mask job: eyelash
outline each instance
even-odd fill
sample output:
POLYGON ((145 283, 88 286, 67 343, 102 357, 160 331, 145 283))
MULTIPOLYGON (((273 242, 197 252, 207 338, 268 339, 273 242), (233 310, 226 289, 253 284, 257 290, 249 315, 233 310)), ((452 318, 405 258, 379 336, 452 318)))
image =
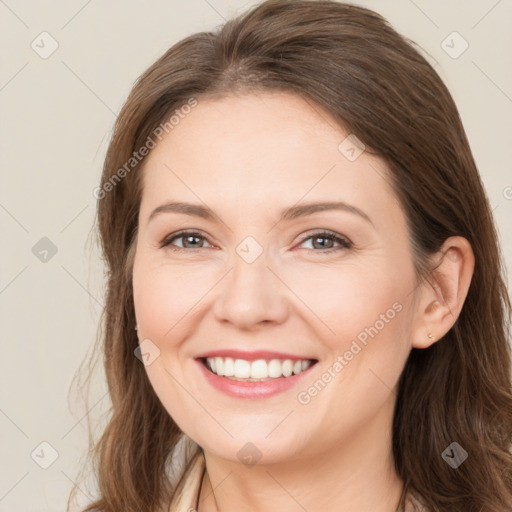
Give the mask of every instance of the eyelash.
MULTIPOLYGON (((323 250, 307 249, 314 252, 327 253, 333 252, 342 249, 351 249, 353 244, 348 239, 330 231, 325 230, 323 231, 316 232, 305 237, 300 241, 300 245, 307 240, 321 237, 337 242, 342 246, 340 247, 334 247, 323 250)), ((194 236, 206 240, 206 238, 200 233, 196 231, 189 231, 185 230, 172 235, 163 240, 160 246, 162 248, 167 247, 174 251, 193 251, 203 249, 202 247, 190 249, 171 245, 173 241, 188 236, 194 236)))

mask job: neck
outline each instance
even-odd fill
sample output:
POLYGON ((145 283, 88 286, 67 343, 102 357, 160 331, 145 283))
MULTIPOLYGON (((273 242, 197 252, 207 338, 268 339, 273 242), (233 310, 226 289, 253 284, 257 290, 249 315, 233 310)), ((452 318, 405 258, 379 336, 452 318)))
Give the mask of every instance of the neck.
POLYGON ((371 422, 361 426, 343 442, 322 452, 273 464, 257 464, 251 467, 225 460, 205 451, 206 471, 199 499, 198 512, 266 512, 273 509, 288 512, 323 510, 336 510, 344 512, 396 512, 404 485, 395 470, 392 452, 391 423, 392 414, 387 411, 388 423, 384 429, 382 418, 374 417, 371 422))

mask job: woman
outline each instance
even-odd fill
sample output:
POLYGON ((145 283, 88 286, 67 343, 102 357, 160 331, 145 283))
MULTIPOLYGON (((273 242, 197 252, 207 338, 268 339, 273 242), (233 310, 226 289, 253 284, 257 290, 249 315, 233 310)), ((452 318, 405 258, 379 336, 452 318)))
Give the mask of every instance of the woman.
POLYGON ((499 249, 489 205, 454 102, 443 83, 425 59, 378 14, 363 8, 327 1, 269 0, 214 32, 196 34, 175 45, 143 74, 134 87, 116 123, 97 194, 100 237, 109 273, 103 340, 105 368, 112 401, 112 417, 96 447, 100 496, 87 512, 279 510, 410 511, 507 511, 512 509, 512 429, 511 358, 507 335, 511 308, 502 275, 499 249))

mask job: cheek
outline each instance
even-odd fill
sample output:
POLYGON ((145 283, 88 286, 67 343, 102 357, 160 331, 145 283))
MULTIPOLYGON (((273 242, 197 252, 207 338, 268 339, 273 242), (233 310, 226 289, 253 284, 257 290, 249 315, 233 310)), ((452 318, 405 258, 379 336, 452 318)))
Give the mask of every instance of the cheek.
MULTIPOLYGON (((176 266, 170 267, 155 264, 152 259, 142 252, 135 258, 133 274, 134 303, 140 341, 151 340, 157 347, 158 354, 151 363, 145 367, 150 383, 165 408, 176 423, 184 431, 193 433, 194 423, 192 418, 200 414, 199 409, 192 416, 188 409, 194 409, 195 403, 183 387, 185 368, 182 363, 190 364, 190 361, 186 362, 186 354, 182 354, 180 340, 186 336, 185 330, 190 328, 190 323, 193 318, 193 307, 205 292, 200 280, 195 279, 192 272, 187 274, 176 266)), ((195 397, 196 392, 192 390, 195 397)))
POLYGON ((152 265, 151 261, 146 261, 142 258, 135 262, 133 275, 134 303, 139 332, 139 336, 163 340, 171 337, 172 330, 179 328, 178 322, 189 314, 208 289, 208 283, 204 277, 193 271, 187 272, 187 269, 176 265, 170 266, 152 265))
POLYGON ((332 348, 338 350, 358 336, 364 343, 365 335, 369 336, 366 329, 375 326, 380 333, 393 324, 399 324, 399 311, 403 309, 403 303, 412 288, 413 272, 405 266, 399 268, 392 262, 375 261, 375 265, 354 263, 336 267, 323 265, 308 268, 307 272, 302 269, 293 269, 282 272, 283 280, 292 288, 294 293, 307 308, 311 316, 308 323, 318 325, 317 334, 322 334, 332 348))
POLYGON ((405 266, 398 272, 389 268, 387 273, 382 266, 364 270, 353 268, 351 272, 332 273, 329 279, 315 280, 315 287, 309 289, 308 295, 303 295, 308 304, 330 329, 322 326, 322 337, 325 357, 317 374, 301 386, 297 399, 304 414, 302 429, 314 431, 319 420, 335 432, 348 434, 355 428, 370 420, 392 396, 392 390, 397 383, 410 350, 407 333, 409 328, 411 309, 409 294, 413 275, 405 266), (323 294, 320 289, 317 284, 325 286, 323 294))
POLYGON ((409 352, 408 331, 410 327, 410 293, 414 286, 414 270, 411 262, 404 261, 399 264, 391 257, 369 265, 346 265, 337 269, 320 267, 308 273, 308 280, 298 279, 293 289, 320 321, 314 320, 319 327, 316 334, 323 344, 322 379, 329 390, 320 399, 316 400, 314 388, 310 394, 307 386, 316 386, 315 381, 303 386, 305 401, 312 400, 321 410, 329 404, 343 403, 347 406, 336 410, 345 411, 351 408, 357 412, 361 406, 367 411, 376 410, 387 397, 399 378, 409 352))

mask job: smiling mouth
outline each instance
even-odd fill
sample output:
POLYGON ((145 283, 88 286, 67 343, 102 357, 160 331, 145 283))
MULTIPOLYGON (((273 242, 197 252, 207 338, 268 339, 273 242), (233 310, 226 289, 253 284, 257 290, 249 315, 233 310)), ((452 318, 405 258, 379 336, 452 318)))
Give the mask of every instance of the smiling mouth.
POLYGON ((247 382, 257 382, 266 381, 283 378, 289 378, 304 372, 319 361, 315 359, 292 360, 290 359, 259 359, 251 361, 226 357, 209 357, 199 359, 208 370, 218 376, 233 380, 247 382))

